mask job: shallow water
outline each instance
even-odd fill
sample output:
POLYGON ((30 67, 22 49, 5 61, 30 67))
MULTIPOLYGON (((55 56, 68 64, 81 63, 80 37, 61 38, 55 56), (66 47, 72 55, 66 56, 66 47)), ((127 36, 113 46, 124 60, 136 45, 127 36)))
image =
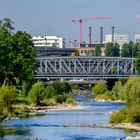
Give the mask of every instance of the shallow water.
POLYGON ((88 106, 88 109, 80 110, 58 111, 51 111, 47 112, 43 115, 41 115, 29 118, 23 118, 18 120, 14 120, 8 121, 2 124, 1 123, 2 127, 0 127, 0 139, 9 140, 20 140, 33 139, 37 138, 43 140, 96 140, 113 140, 117 138, 125 139, 128 136, 136 136, 132 132, 128 132, 122 129, 97 128, 82 127, 78 127, 78 125, 95 124, 104 123, 108 123, 109 119, 109 117, 108 112, 113 111, 115 111, 125 106, 121 103, 99 103, 91 102, 88 97, 82 96, 76 98, 79 103, 80 104, 88 106), (69 127, 64 127, 67 126, 69 127))

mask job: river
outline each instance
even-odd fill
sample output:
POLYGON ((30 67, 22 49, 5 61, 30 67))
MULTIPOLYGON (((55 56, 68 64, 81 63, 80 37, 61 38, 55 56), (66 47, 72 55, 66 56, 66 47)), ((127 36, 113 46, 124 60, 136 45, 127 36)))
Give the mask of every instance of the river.
POLYGON ((82 127, 78 126, 80 125, 95 124, 104 123, 108 123, 109 119, 109 115, 108 112, 116 111, 124 106, 124 104, 120 103, 107 103, 93 102, 89 101, 90 97, 86 96, 76 96, 75 98, 78 102, 80 102, 78 103, 89 107, 87 109, 79 110, 69 110, 61 111, 63 110, 51 111, 47 112, 44 114, 37 114, 39 115, 33 117, 7 121, 1 124, 0 131, 0 140, 32 140, 38 139, 41 140, 113 140, 117 138, 125 139, 128 136, 136 136, 132 132, 121 129, 98 128, 82 127))

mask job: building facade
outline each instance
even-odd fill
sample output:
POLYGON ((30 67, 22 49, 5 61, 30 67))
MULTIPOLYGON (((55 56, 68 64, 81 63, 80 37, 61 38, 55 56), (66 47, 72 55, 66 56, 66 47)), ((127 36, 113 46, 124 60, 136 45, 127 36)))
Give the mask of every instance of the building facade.
POLYGON ((135 43, 140 43, 140 34, 135 34, 135 43))
POLYGON ((126 34, 114 34, 114 38, 113 40, 112 38, 112 34, 106 34, 105 37, 105 43, 113 42, 111 41, 114 40, 114 43, 116 43, 120 45, 120 50, 122 46, 122 45, 129 42, 128 37, 128 35, 126 34))
POLYGON ((65 39, 61 37, 55 36, 43 36, 45 37, 37 36, 38 37, 34 36, 33 35, 32 39, 35 46, 36 47, 49 47, 64 48, 65 46, 65 39))

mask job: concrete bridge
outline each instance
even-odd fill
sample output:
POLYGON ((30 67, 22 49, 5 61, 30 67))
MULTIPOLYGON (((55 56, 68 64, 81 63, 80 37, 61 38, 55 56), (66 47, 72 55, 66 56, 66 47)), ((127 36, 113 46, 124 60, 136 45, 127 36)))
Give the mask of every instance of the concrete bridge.
POLYGON ((126 78, 136 75, 137 73, 136 69, 135 64, 136 59, 134 58, 114 57, 84 57, 77 56, 73 57, 39 57, 36 59, 37 63, 36 74, 36 79, 58 79, 62 78, 67 79, 88 79, 86 80, 95 79, 107 79, 126 78))

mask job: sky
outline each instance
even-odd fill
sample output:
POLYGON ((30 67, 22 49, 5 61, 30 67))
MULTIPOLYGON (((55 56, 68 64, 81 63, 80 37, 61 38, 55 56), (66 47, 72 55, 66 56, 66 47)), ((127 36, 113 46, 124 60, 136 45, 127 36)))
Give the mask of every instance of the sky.
POLYGON ((25 31, 34 36, 44 36, 46 35, 51 36, 55 36, 55 35, 64 37, 66 39, 67 43, 75 40, 79 41, 79 23, 74 23, 71 21, 72 19, 91 18, 102 16, 106 16, 110 18, 106 20, 83 22, 83 41, 88 41, 88 27, 91 26, 92 28, 92 41, 100 41, 100 27, 103 26, 104 30, 104 34, 111 33, 111 26, 115 26, 115 33, 123 33, 129 35, 129 39, 134 40, 134 34, 140 33, 140 0, 0 0, 0 19, 9 18, 14 22, 14 26, 16 30, 20 30, 25 31))

